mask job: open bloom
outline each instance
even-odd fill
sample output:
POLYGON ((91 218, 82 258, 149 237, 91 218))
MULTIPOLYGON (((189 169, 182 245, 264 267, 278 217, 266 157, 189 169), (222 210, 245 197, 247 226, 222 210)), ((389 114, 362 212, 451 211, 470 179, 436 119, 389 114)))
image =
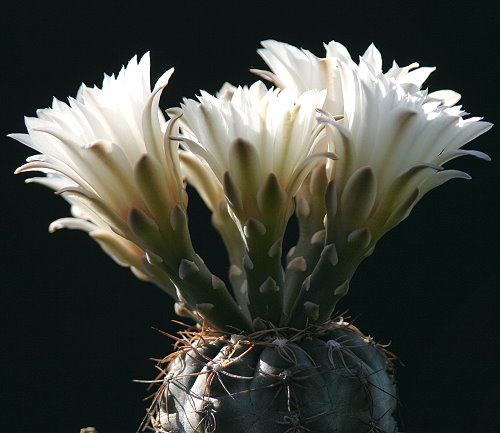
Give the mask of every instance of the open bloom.
POLYGON ((265 41, 259 52, 272 71, 254 71, 281 88, 291 90, 297 94, 310 90, 328 90, 323 110, 319 110, 318 121, 326 126, 330 144, 338 159, 330 162, 324 171, 325 182, 321 181, 321 176, 315 176, 307 186, 309 190, 298 196, 298 214, 301 226, 301 237, 315 235, 310 239, 302 239, 291 256, 292 262, 301 263, 313 272, 301 288, 296 284, 296 290, 301 290, 298 312, 298 324, 307 318, 321 321, 329 317, 339 299, 347 293, 350 280, 360 262, 371 253, 379 238, 404 219, 419 200, 430 190, 453 178, 470 178, 467 174, 457 170, 445 169, 442 164, 462 155, 471 155, 488 160, 488 156, 481 152, 461 149, 467 143, 488 130, 492 125, 476 117, 470 117, 458 106, 452 106, 461 98, 455 91, 445 90, 430 93, 420 88, 434 68, 418 68, 417 62, 402 68, 395 63, 386 73, 382 72, 382 59, 379 51, 372 44, 356 64, 344 46, 333 41, 325 45, 326 55, 320 58, 307 51, 274 41, 265 41), (303 245, 322 244, 321 256, 307 256, 303 245), (310 208, 318 215, 326 215, 324 222, 318 218, 312 219, 310 208))
POLYGON ((116 76, 105 76, 102 89, 82 86, 76 99, 70 98, 68 104, 55 100, 52 108, 37 111, 38 118, 26 118, 27 134, 13 134, 12 137, 41 153, 28 159, 28 163, 20 167, 16 172, 37 171, 47 174, 30 180, 53 188, 72 204, 73 217, 60 219, 51 224, 51 230, 65 227, 87 231, 118 263, 128 266, 139 276, 154 282, 183 304, 182 309, 196 311, 211 323, 222 328, 229 322, 243 330, 250 326, 221 280, 212 275, 191 244, 186 215, 187 200, 179 158, 178 141, 170 138, 179 135, 176 117, 166 122, 159 108, 159 99, 173 71, 166 71, 151 91, 149 79, 149 55, 145 54, 138 63, 135 57, 116 76))
MULTIPOLYGON (((202 92, 197 101, 188 99, 182 104, 186 133, 183 140, 187 149, 200 158, 216 180, 223 187, 236 221, 243 225, 251 218, 265 225, 278 225, 278 234, 283 230, 291 210, 292 198, 316 161, 318 155, 325 156, 323 125, 317 124, 315 110, 323 107, 326 91, 309 91, 300 95, 288 90, 268 89, 259 81, 249 87, 227 88, 218 97, 202 92)), ((207 186, 200 184, 195 186, 208 198, 207 186)))
POLYGON ((154 280, 172 293, 172 285, 154 266, 144 260, 146 251, 155 252, 155 241, 169 217, 169 212, 178 205, 185 210, 186 199, 181 176, 176 144, 169 140, 175 121, 166 122, 158 106, 161 93, 167 84, 173 69, 166 72, 151 91, 149 57, 146 53, 138 63, 135 56, 117 76, 105 76, 102 88, 81 86, 76 99, 70 98, 68 104, 55 99, 51 108, 37 110, 37 118, 26 118, 27 134, 12 134, 11 136, 40 153, 29 158, 27 163, 17 169, 17 173, 32 171, 42 172, 47 176, 31 178, 27 181, 40 183, 54 189, 72 204, 73 217, 60 219, 50 224, 51 231, 61 228, 81 229, 88 232, 118 263, 129 266, 141 277, 154 280), (149 222, 149 237, 137 232, 149 222))
POLYGON ((356 65, 344 46, 333 41, 325 45, 326 56, 320 59, 308 51, 274 41, 265 41, 259 52, 273 72, 257 71, 285 89, 292 89, 298 93, 313 89, 328 89, 326 101, 318 120, 328 125, 331 142, 338 159, 330 164, 329 178, 334 180, 336 189, 336 210, 329 213, 330 239, 343 244, 354 230, 367 227, 372 237, 369 246, 384 233, 402 220, 426 192, 452 178, 469 178, 461 171, 444 169, 442 165, 450 160, 463 155, 471 155, 485 159, 490 159, 482 152, 460 149, 464 145, 490 128, 491 124, 476 117, 463 118, 468 114, 458 106, 452 106, 461 96, 452 90, 442 90, 431 93, 421 89, 424 82, 435 69, 414 64, 401 68, 395 62, 387 72, 383 73, 381 54, 372 43, 356 65))
POLYGON ((215 220, 225 224, 216 224, 228 249, 232 263, 230 277, 235 287, 236 297, 244 309, 248 305, 250 315, 276 323, 280 320, 284 286, 284 274, 281 263, 281 245, 286 225, 293 211, 293 199, 305 179, 318 160, 330 157, 324 132, 325 126, 317 122, 315 111, 322 108, 326 95, 326 91, 311 90, 298 95, 292 90, 268 89, 259 81, 248 87, 225 86, 216 97, 203 91, 197 101, 188 99, 182 104, 184 133, 181 138, 186 149, 199 159, 198 168, 191 159, 184 158, 185 164, 189 163, 190 180, 214 212, 215 220), (224 209, 218 206, 222 190, 225 198, 224 203, 238 230, 228 231, 230 221, 224 218, 224 209))

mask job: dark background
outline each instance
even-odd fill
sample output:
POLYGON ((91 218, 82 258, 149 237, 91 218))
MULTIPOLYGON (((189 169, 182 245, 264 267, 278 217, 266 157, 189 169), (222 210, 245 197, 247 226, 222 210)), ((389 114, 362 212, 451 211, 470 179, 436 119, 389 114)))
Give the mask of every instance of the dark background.
MULTIPOLYGON (((178 104, 182 96, 193 96, 201 87, 214 93, 226 79, 235 84, 249 84, 254 79, 247 69, 264 66, 255 52, 260 40, 274 38, 323 54, 322 43, 334 39, 345 44, 355 59, 373 41, 383 53, 385 70, 395 58, 401 66, 418 60, 422 65, 439 67, 427 83, 431 90, 450 88, 461 92, 466 110, 494 122, 498 114, 498 13, 486 3, 461 1, 376 3, 324 1, 255 2, 186 2, 165 0, 161 2, 18 2, 3 6, 1 87, 2 109, 1 135, 24 131, 23 115, 34 115, 35 109, 50 105, 52 95, 62 99, 75 94, 81 82, 101 84, 103 72, 114 73, 135 54, 151 51, 153 81, 172 65, 177 69, 161 103, 164 108, 178 104)), ((127 270, 116 266, 83 232, 61 231, 49 236, 47 228, 50 221, 69 214, 68 204, 39 185, 24 186, 22 177, 11 174, 32 151, 9 139, 1 137, 3 154, 0 160, 3 203, 1 215, 2 362, 0 431, 10 433, 77 433, 82 426, 95 425, 101 433, 134 433, 144 413, 146 387, 131 380, 152 378, 156 373, 150 358, 168 354, 171 342, 151 327, 174 332, 172 302, 156 287, 139 281, 127 270)), ((494 129, 474 142, 472 147, 489 153, 495 160, 490 163, 465 157, 450 164, 473 175, 472 181, 455 180, 429 194, 406 221, 380 241, 375 254, 361 266, 351 286, 351 292, 339 307, 358 319, 358 326, 382 342, 394 341, 391 348, 406 365, 397 369, 400 387, 402 430, 417 433, 491 433, 500 431, 494 409, 497 405, 496 352, 497 335, 495 318, 498 286, 498 132, 494 129)), ((224 273, 226 264, 214 250, 217 238, 199 222, 208 216, 194 196, 190 202, 200 252, 219 273, 224 273)))

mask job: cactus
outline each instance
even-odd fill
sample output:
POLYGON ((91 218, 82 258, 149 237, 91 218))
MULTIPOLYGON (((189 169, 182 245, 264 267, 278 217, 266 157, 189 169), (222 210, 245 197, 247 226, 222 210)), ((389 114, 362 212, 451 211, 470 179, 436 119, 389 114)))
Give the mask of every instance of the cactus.
POLYGON ((275 84, 269 89, 260 80, 248 87, 223 86, 216 96, 205 93, 168 110, 168 121, 159 108, 159 99, 174 70, 167 71, 151 90, 149 78, 149 55, 133 60, 116 76, 105 76, 102 89, 83 87, 68 104, 55 100, 51 109, 39 110, 36 118, 26 118, 28 133, 11 136, 38 151, 16 173, 38 171, 47 175, 30 179, 53 189, 70 203, 73 217, 53 221, 50 231, 65 228, 85 230, 119 264, 130 267, 137 277, 155 283, 175 300, 176 313, 195 321, 194 327, 179 334, 176 351, 160 362, 162 373, 154 382, 160 386, 144 422, 158 433, 233 433, 237 431, 252 433, 338 433, 396 432, 394 413, 397 403, 390 353, 341 318, 334 319, 338 302, 346 295, 358 265, 373 252, 379 239, 403 220, 427 192, 453 178, 469 179, 467 173, 442 167, 447 162, 465 154, 489 160, 483 152, 461 149, 465 144, 489 129, 491 124, 467 115, 456 103, 461 96, 449 89, 429 93, 420 87, 434 68, 400 67, 396 64, 383 73, 381 54, 372 44, 356 64, 343 45, 333 41, 326 45, 325 58, 277 41, 265 41, 259 53, 272 70, 252 71, 275 84), (212 272, 196 251, 189 232, 187 183, 194 187, 212 213, 212 220, 230 257, 228 281, 212 272), (282 250, 287 225, 295 213, 299 229, 296 245, 285 255, 282 250))
POLYGON ((168 357, 169 366, 161 387, 151 408, 151 424, 157 432, 208 433, 238 431, 248 433, 314 432, 318 433, 379 431, 396 432, 396 424, 393 415, 397 401, 391 363, 384 348, 360 333, 357 328, 341 320, 329 321, 320 327, 311 327, 304 330, 275 329, 258 332, 249 335, 231 334, 208 330, 183 332, 177 343, 177 351, 168 357))

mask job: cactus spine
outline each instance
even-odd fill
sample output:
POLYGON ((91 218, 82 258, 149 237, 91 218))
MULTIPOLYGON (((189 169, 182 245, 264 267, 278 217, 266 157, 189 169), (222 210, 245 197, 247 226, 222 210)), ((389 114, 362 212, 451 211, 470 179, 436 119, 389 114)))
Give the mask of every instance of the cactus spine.
POLYGON ((328 433, 338 432, 349 433, 374 431, 392 433, 397 431, 393 413, 397 405, 396 390, 392 375, 390 353, 352 325, 340 319, 302 330, 288 328, 272 329, 246 335, 225 333, 207 329, 182 332, 176 344, 178 350, 164 360, 168 365, 162 382, 150 411, 150 422, 156 433, 280 433, 303 432, 328 433))

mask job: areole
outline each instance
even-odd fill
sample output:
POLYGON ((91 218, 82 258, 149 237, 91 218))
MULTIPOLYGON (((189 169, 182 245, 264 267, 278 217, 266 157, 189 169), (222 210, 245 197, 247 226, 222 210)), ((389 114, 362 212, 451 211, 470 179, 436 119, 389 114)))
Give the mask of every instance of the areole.
POLYGON ((175 351, 159 363, 165 368, 163 377, 154 381, 160 385, 145 421, 158 433, 235 433, 283 433, 302 432, 331 433, 336 432, 363 433, 376 426, 380 432, 394 433, 398 430, 393 416, 398 403, 392 368, 393 355, 369 337, 365 336, 354 326, 339 318, 327 322, 321 326, 311 326, 302 330, 287 328, 269 329, 247 335, 226 333, 209 329, 190 329, 180 332, 180 337, 176 337, 175 351))

